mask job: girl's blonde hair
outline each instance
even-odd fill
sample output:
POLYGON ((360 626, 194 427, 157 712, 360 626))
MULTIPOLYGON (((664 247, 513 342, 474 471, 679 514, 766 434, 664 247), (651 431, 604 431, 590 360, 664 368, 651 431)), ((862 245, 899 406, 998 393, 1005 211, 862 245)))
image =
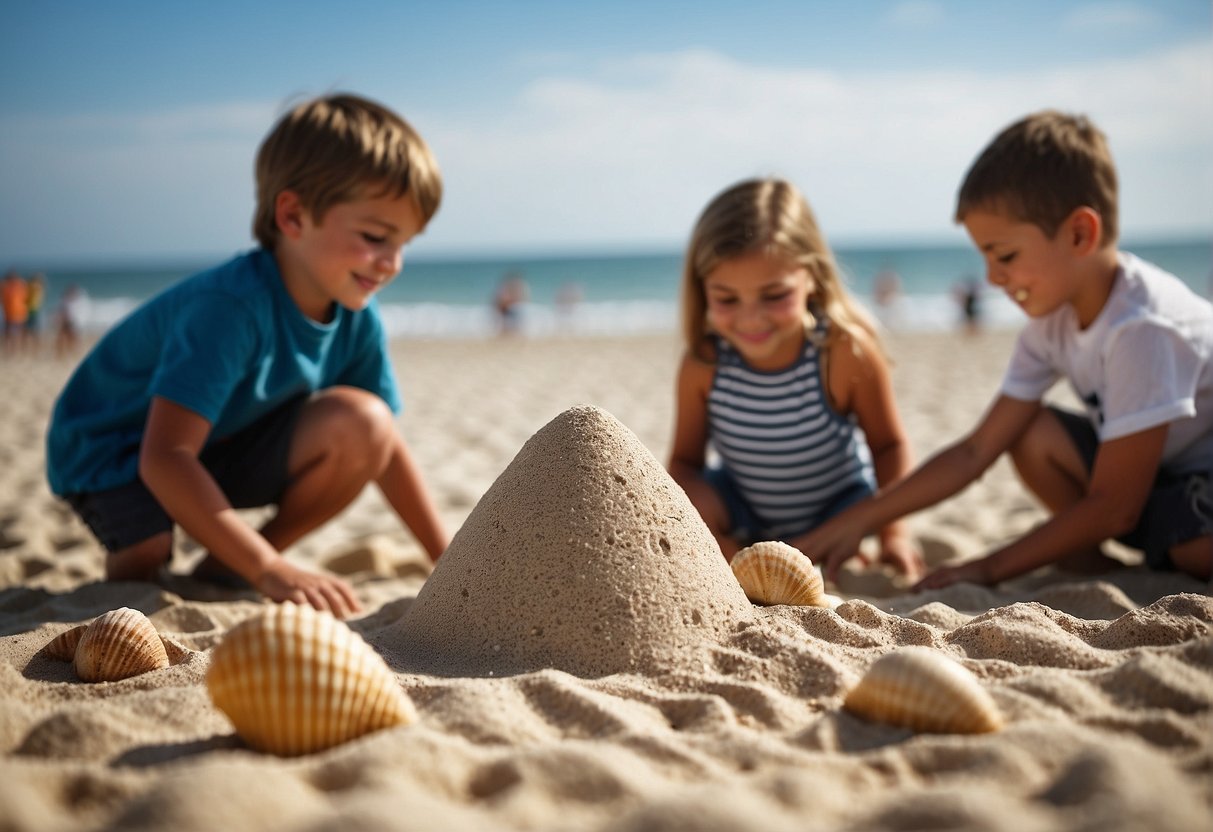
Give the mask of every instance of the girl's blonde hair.
POLYGON ((868 313, 849 295, 831 251, 804 196, 790 183, 782 179, 769 178, 741 181, 718 194, 703 211, 694 227, 684 264, 682 284, 683 331, 687 349, 692 355, 709 362, 714 360, 706 317, 705 279, 725 260, 757 252, 783 257, 804 267, 816 285, 805 311, 806 327, 811 328, 817 316, 829 320, 825 344, 830 345, 843 331, 852 335, 861 330, 879 344, 876 328, 868 313))

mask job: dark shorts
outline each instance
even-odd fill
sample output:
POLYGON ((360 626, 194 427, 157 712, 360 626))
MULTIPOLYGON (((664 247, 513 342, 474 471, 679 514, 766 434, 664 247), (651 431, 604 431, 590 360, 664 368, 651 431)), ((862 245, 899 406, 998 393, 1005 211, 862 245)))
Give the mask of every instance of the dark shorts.
MULTIPOLYGON (((1174 546, 1213 532, 1213 492, 1208 475, 1197 473, 1178 475, 1159 471, 1136 527, 1116 540, 1144 553, 1147 565, 1152 569, 1166 571, 1175 569, 1168 551, 1174 546)), ((1058 418, 1072 440, 1090 473, 1100 444, 1095 428, 1086 417, 1051 405, 1048 409, 1058 418)))
MULTIPOLYGON (((730 536, 744 545, 764 540, 776 539, 758 517, 741 492, 731 474, 722 467, 709 467, 703 471, 703 478, 720 496, 728 512, 730 521, 730 536)), ((848 488, 833 498, 830 502, 816 517, 807 518, 803 529, 783 535, 784 539, 806 532, 874 493, 873 489, 867 482, 860 482, 848 488)))
MULTIPOLYGON (((198 458, 215 480, 234 508, 254 508, 278 503, 289 484, 289 452, 297 421, 308 396, 300 396, 289 401, 240 432, 205 447, 198 458)), ((103 491, 67 495, 65 498, 106 549, 112 553, 173 529, 173 521, 140 479, 132 483, 103 491)))

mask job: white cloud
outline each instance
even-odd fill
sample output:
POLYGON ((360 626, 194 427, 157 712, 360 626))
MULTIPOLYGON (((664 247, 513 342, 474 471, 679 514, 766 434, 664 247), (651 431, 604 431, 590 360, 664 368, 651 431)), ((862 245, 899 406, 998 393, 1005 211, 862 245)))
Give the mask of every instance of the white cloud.
POLYGON ((1071 10, 1062 18, 1061 25, 1066 29, 1084 33, 1116 31, 1132 31, 1155 26, 1160 23, 1161 19, 1158 13, 1146 6, 1132 2, 1121 2, 1117 0, 1107 2, 1096 2, 1080 6, 1071 10))
POLYGON ((225 251, 251 243, 253 153, 269 125, 281 110, 281 102, 226 102, 211 106, 194 106, 156 113, 107 113, 50 117, 7 117, 0 145, 0 180, 6 184, 0 196, 0 252, 31 251, 29 256, 64 257, 77 252, 95 254, 144 254, 225 251))
MULTIPOLYGON (((999 128, 1027 112, 1049 106, 1086 112, 1108 132, 1122 177, 1122 225, 1126 234, 1213 229, 1213 41, 1205 41, 1124 60, 1010 73, 954 72, 841 72, 823 68, 774 68, 748 64, 707 51, 641 56, 596 66, 548 71, 492 111, 408 111, 439 157, 448 187, 443 209, 417 246, 421 251, 652 243, 680 245, 701 207, 718 190, 743 176, 784 175, 803 187, 831 238, 961 237, 951 221, 955 189, 972 159, 999 128)), ((159 115, 5 120, 0 131, 0 253, 75 251, 90 253, 222 252, 248 244, 253 195, 252 166, 256 146, 285 103, 276 101, 187 108, 159 115)))
POLYGON ((892 6, 884 16, 884 22, 896 28, 915 29, 931 28, 945 19, 943 4, 934 0, 903 0, 892 6))
POLYGON ((233 101, 206 105, 193 105, 160 112, 115 113, 92 113, 52 117, 40 116, 8 117, 3 121, 11 141, 40 143, 78 140, 85 135, 103 141, 120 140, 133 143, 166 143, 195 140, 212 141, 258 138, 283 108, 277 103, 233 101))
POLYGON ((1208 42, 1127 61, 999 75, 917 72, 846 74, 820 69, 774 69, 744 64, 706 51, 642 57, 583 76, 553 77, 533 82, 495 122, 458 123, 434 114, 425 120, 451 187, 447 207, 430 233, 436 244, 612 240, 680 240, 707 197, 738 177, 771 173, 789 176, 804 188, 827 230, 850 236, 949 234, 954 191, 970 161, 1000 127, 1029 111, 1050 106, 1086 112, 1108 133, 1122 171, 1125 229, 1209 228, 1213 223, 1213 50, 1208 42))

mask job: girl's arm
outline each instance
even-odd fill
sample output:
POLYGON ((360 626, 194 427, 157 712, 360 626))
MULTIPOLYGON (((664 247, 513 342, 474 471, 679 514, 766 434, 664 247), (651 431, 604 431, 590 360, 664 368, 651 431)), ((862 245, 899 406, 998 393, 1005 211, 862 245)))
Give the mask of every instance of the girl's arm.
POLYGON ((712 378, 712 367, 689 354, 684 355, 679 368, 676 385, 674 436, 668 469, 672 477, 686 490, 688 485, 701 478, 705 462, 705 454, 708 435, 707 400, 712 378))
POLYGON ((729 536, 730 516, 719 494, 703 479, 708 433, 707 403, 715 367, 688 354, 684 356, 679 369, 676 390, 674 437, 668 469, 673 479, 680 485, 715 538, 725 558, 730 560, 738 547, 736 541, 729 536))
POLYGON ((207 419, 167 399, 153 397, 140 450, 139 473, 147 487, 177 523, 221 562, 249 581, 261 592, 276 601, 288 600, 308 604, 342 617, 361 608, 350 586, 337 578, 300 569, 289 563, 264 537, 242 520, 214 479, 198 458, 211 427, 207 419))
MULTIPOLYGON (((843 332, 829 349, 828 378, 831 401, 840 414, 853 414, 864 433, 872 456, 878 489, 885 489, 910 471, 913 462, 911 449, 896 403, 888 365, 876 341, 866 333, 858 332, 854 336, 843 332)), ((879 529, 881 560, 890 564, 911 578, 917 578, 925 569, 921 554, 909 533, 908 524, 899 519, 887 523, 879 529)))

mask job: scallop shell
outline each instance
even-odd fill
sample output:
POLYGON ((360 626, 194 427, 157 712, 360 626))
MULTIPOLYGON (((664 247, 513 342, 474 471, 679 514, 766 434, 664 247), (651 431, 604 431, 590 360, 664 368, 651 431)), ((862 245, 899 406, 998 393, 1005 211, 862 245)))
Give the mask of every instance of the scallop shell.
POLYGON ((813 566, 812 561, 795 547, 779 541, 762 541, 738 551, 731 562, 732 570, 746 595, 752 602, 768 605, 780 604, 816 606, 830 606, 825 596, 823 580, 813 566))
POLYGON ((986 733, 1000 730, 1005 722, 996 704, 970 671, 957 662, 938 652, 923 647, 906 647, 878 658, 844 700, 844 708, 866 719, 910 728, 915 731, 937 733, 986 733))
POLYGON ((284 602, 234 627, 214 649, 206 683, 213 703, 230 718, 239 736, 254 749, 284 756, 301 755, 326 749, 378 730, 415 721, 416 710, 381 657, 355 632, 331 615, 309 607, 284 602))
POLYGON ((137 610, 124 607, 103 614, 87 625, 80 625, 59 635, 47 645, 46 652, 50 657, 73 661, 78 678, 88 682, 116 681, 170 666, 170 651, 179 659, 185 650, 163 639, 148 618, 137 610))

